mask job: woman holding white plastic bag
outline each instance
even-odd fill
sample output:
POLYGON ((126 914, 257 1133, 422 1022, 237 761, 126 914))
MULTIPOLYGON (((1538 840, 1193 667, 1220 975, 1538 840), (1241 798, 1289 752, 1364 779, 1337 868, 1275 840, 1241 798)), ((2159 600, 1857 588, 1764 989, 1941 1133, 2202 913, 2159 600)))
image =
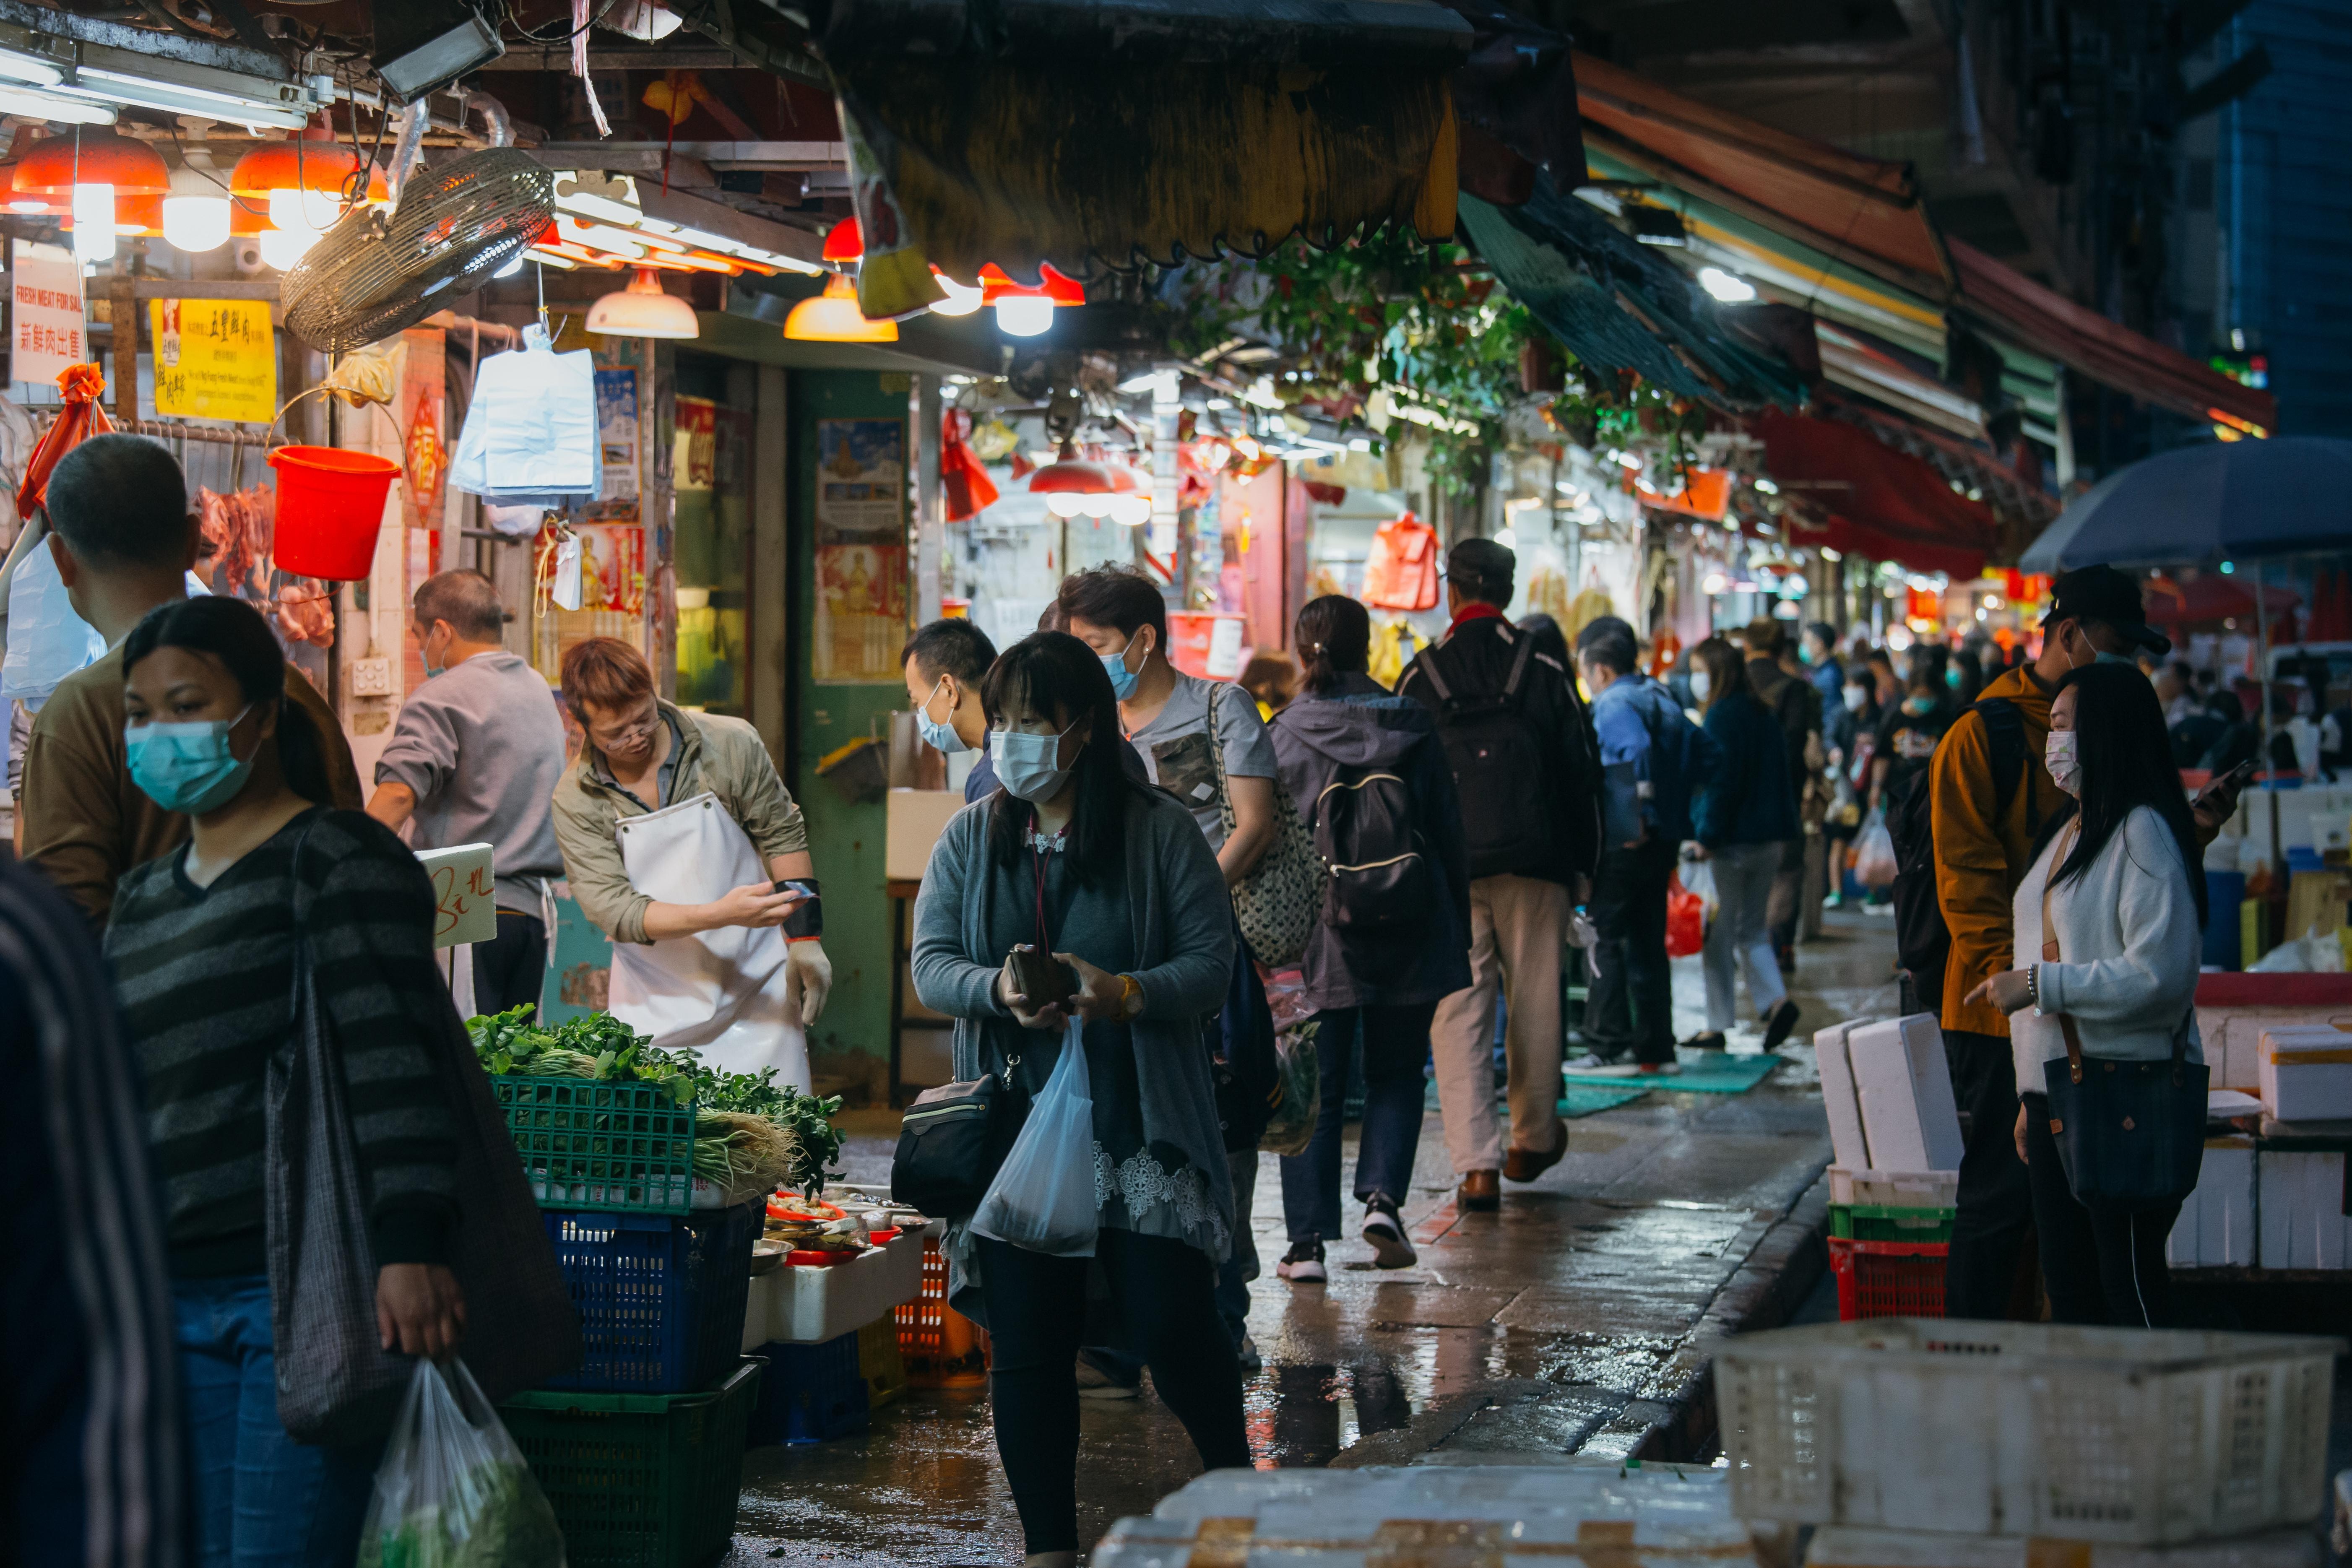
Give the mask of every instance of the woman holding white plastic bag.
MULTIPOLYGON (((1045 1115, 1061 1096, 1046 1088, 1073 1035, 1083 1044, 1098 1258, 1163 1401, 1180 1416, 1208 1468, 1249 1466, 1237 1363, 1213 1301, 1217 1265, 1231 1247, 1232 1196, 1201 1018, 1216 1011, 1230 979, 1232 925, 1222 876, 1189 811, 1169 795, 1127 779, 1119 764, 1117 703, 1099 659, 1076 637, 1041 632, 1007 649, 982 689, 999 790, 953 817, 933 850, 918 900, 911 972, 921 1001, 957 1018, 953 1067, 959 1081, 992 1074, 1045 1115), (1045 978, 1072 988, 1065 1001, 1050 1001, 1045 978)), ((1076 1562, 1076 1469, 1079 1422, 1075 1363, 1085 1323, 1087 1256, 1042 1252, 977 1232, 1020 1235, 1011 1156, 977 1223, 957 1226, 950 1237, 954 1303, 992 1332, 992 1402, 1000 1454, 1022 1519, 1030 1568, 1076 1562)), ((1058 1247, 1072 1239, 1051 1226, 1035 1238, 1058 1247)))

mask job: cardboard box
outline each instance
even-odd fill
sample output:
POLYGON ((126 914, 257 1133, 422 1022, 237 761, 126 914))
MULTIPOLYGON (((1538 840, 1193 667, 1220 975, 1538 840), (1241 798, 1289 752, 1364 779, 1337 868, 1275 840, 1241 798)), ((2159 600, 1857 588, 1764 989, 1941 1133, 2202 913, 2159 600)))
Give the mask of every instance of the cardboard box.
POLYGON ((1849 1022, 1833 1025, 1814 1034, 1814 1042, 1825 1110, 1832 1135, 1835 1163, 1851 1170, 1867 1169, 1872 1164, 1846 1047, 1847 1036, 1857 1025, 1849 1022))
POLYGON ((2327 1025, 2273 1028, 2260 1035, 2259 1092, 2265 1111, 2281 1121, 2302 1122, 2352 1119, 2352 1033, 2327 1025))
POLYGON ((965 805, 959 792, 892 789, 887 794, 887 828, 885 876, 887 879, 918 881, 923 877, 932 849, 950 819, 965 805))
POLYGON ((2253 1142, 2250 1137, 2235 1136, 2207 1140, 2197 1188, 2183 1206, 2168 1240, 2168 1262, 2172 1268, 2252 1267, 2256 1260, 2254 1226, 2255 1164, 2253 1142))
POLYGON ((2268 1149, 2259 1152, 2257 1168, 2260 1199, 2259 1266, 2266 1269, 2343 1269, 2352 1267, 2352 1216, 2347 1215, 2346 1155, 2340 1152, 2284 1152, 2268 1149))
POLYGON ((1939 1028, 1933 1015, 1923 1013, 1853 1027, 1845 1037, 1846 1053, 1856 1089, 1866 1142, 1874 1165, 1889 1169, 1938 1171, 1958 1169, 1963 1144, 1939 1028))

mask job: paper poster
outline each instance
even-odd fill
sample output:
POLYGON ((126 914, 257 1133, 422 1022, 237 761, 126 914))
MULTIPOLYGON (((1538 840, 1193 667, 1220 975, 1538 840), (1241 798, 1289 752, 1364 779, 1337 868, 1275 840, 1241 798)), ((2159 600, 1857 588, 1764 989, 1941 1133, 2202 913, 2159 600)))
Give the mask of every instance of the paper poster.
POLYGON ((714 489, 717 407, 712 400, 681 395, 675 398, 673 472, 676 491, 707 491, 714 489))
POLYGON ((904 545, 820 544, 815 552, 817 597, 813 658, 814 679, 820 681, 893 681, 904 679, 898 658, 908 631, 908 551, 904 545))
POLYGON ((904 548, 906 542, 906 421, 900 418, 819 420, 815 510, 818 546, 857 544, 904 548))
POLYGON ((580 515, 589 522, 632 523, 640 521, 638 447, 639 432, 638 373, 632 368, 599 368, 594 372, 596 407, 602 448, 603 483, 596 499, 581 509, 580 515))
POLYGON ((155 413, 164 416, 269 423, 277 414, 276 342, 267 301, 173 299, 149 301, 155 413))
POLYGON ((68 249, 19 240, 14 243, 11 281, 13 314, 11 374, 15 380, 50 387, 69 365, 90 362, 85 326, 81 268, 68 249))
POLYGON ((638 616, 643 608, 646 585, 644 529, 632 524, 588 524, 574 530, 582 542, 582 607, 638 616))

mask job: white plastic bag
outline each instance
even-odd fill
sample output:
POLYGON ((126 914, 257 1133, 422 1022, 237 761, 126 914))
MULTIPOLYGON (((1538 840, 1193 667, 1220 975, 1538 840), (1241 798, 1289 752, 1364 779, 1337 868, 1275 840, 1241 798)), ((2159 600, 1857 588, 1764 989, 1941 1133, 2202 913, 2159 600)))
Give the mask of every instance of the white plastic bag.
POLYGON ((357 1568, 565 1568, 564 1545, 551 1506, 520 1451, 460 1360, 453 1357, 445 1370, 420 1357, 380 1464, 360 1544, 357 1568))
POLYGON ((1860 885, 1867 889, 1891 888, 1895 879, 1897 868, 1895 853, 1883 808, 1873 809, 1864 819, 1856 840, 1855 879, 1860 885))
POLYGON ((1027 1250, 1053 1256, 1090 1257, 1095 1251, 1097 1227, 1090 1080, 1084 1052, 1081 1023, 1074 1017, 1069 1023, 1055 1068, 969 1225, 971 1231, 1027 1250))
POLYGON ((1685 860, 1680 863, 1679 875, 1685 891, 1697 896, 1702 900, 1710 922, 1720 905, 1711 862, 1707 860, 1685 860))
POLYGON ((446 479, 448 488, 504 501, 532 494, 594 496, 601 479, 601 439, 596 417, 593 353, 587 350, 553 353, 543 328, 526 328, 521 349, 483 357, 477 371, 473 394, 446 479))
POLYGON ((5 656, 0 662, 0 703, 21 701, 36 712, 63 679, 102 657, 107 649, 102 637, 73 611, 49 547, 44 540, 34 544, 23 559, 8 587, 5 656))

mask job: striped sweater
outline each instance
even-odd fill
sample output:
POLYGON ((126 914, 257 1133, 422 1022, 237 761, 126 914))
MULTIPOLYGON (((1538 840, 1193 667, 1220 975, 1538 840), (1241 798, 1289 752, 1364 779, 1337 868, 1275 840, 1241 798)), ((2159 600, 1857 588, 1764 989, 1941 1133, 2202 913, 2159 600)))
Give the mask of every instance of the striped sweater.
POLYGON ((268 1058, 289 1042, 297 902, 317 966, 318 992, 343 1058, 359 1154, 371 1187, 370 1221, 377 1264, 442 1261, 452 1205, 455 1126, 428 1055, 451 1003, 431 952, 435 901, 422 867, 393 834, 361 813, 311 809, 200 889, 184 876, 185 847, 128 872, 118 888, 106 941, 126 1030, 145 1073, 149 1138, 165 1196, 165 1234, 173 1274, 186 1278, 265 1273, 264 1214, 265 1081, 268 1058), (298 890, 294 850, 308 829, 298 890))

